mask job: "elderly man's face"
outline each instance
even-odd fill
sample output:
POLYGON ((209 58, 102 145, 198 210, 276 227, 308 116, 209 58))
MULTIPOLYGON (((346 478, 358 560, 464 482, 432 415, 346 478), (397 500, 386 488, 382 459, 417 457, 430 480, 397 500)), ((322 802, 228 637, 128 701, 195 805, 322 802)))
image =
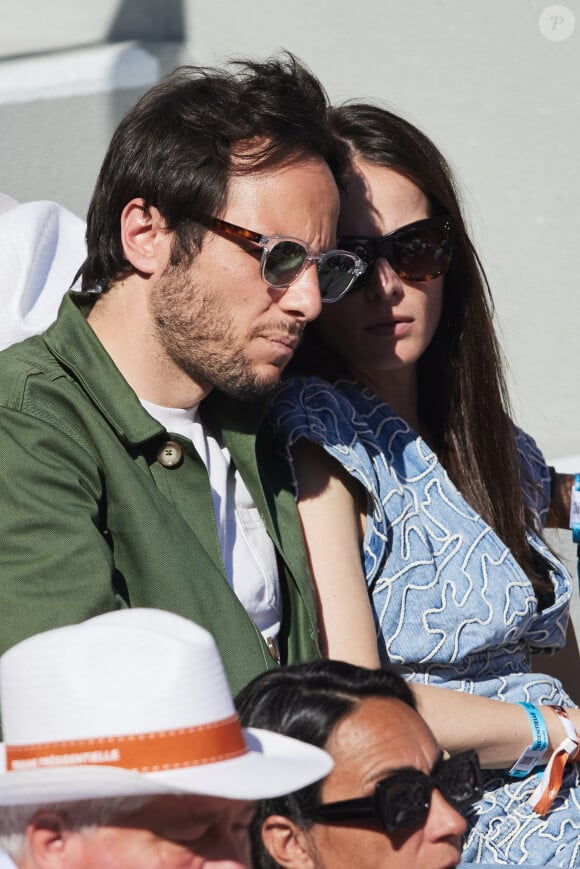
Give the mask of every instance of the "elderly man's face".
POLYGON ((248 827, 256 806, 251 802, 196 796, 158 796, 140 810, 124 816, 115 824, 109 824, 88 832, 64 831, 52 844, 53 851, 66 856, 66 860, 49 864, 70 869, 203 869, 244 869, 250 865, 248 827))

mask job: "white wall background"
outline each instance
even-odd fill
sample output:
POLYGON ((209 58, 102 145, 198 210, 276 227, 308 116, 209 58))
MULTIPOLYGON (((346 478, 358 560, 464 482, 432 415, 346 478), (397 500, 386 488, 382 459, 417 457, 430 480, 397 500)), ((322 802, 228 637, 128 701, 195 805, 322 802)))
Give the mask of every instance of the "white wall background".
POLYGON ((20 199, 56 198, 83 217, 102 156, 117 120, 153 77, 151 60, 163 73, 179 62, 216 63, 231 55, 265 56, 280 47, 294 51, 322 78, 333 101, 359 97, 384 101, 423 128, 437 142, 457 172, 473 234, 489 276, 496 302, 498 327, 509 366, 511 390, 517 421, 534 434, 550 459, 580 454, 579 338, 580 306, 579 274, 580 126, 580 0, 568 0, 566 7, 576 19, 576 30, 566 39, 553 41, 540 32, 538 20, 550 3, 545 0, 264 0, 103 0, 97 5, 73 0, 50 0, 50 14, 42 0, 0 0, 0 190, 20 199), (70 69, 85 67, 72 50, 93 53, 94 82, 72 96, 70 69), (143 56, 127 67, 126 53, 137 47, 143 56), (113 44, 117 58, 106 60, 113 44), (51 94, 40 93, 52 81, 51 94))

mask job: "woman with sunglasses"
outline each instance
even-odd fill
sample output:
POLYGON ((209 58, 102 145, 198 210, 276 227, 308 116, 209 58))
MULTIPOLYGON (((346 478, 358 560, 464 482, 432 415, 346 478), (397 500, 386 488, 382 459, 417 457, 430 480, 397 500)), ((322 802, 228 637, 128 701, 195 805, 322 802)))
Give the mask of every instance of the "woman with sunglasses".
MULTIPOLYGON (((357 103, 334 110, 335 131, 351 153, 351 168, 341 206, 339 246, 360 256, 368 267, 341 301, 325 306, 319 320, 308 329, 291 377, 273 400, 272 417, 279 446, 293 463, 299 509, 319 601, 324 651, 330 656, 372 667, 390 660, 415 686, 421 710, 442 746, 452 753, 474 746, 487 771, 484 799, 469 813, 465 860, 507 863, 557 861, 558 865, 577 865, 580 860, 580 792, 577 768, 569 763, 578 745, 579 709, 553 710, 574 705, 557 679, 530 671, 532 652, 556 649, 564 644, 571 588, 570 576, 541 538, 550 503, 550 474, 533 440, 515 427, 510 417, 487 284, 464 224, 448 165, 430 140, 412 125, 382 108, 357 103), (554 755, 552 764, 539 781, 535 772, 554 755)), ((568 516, 565 503, 551 513, 568 516)))
POLYGON ((445 761, 433 735, 415 708, 415 700, 406 682, 391 669, 371 670, 337 661, 326 660, 294 665, 260 675, 240 693, 235 701, 244 726, 263 727, 327 749, 336 764, 326 779, 295 793, 259 804, 252 828, 253 864, 257 869, 347 869, 448 869, 458 865, 465 822, 456 809, 474 800, 480 793, 480 773, 476 753, 470 750, 445 761))

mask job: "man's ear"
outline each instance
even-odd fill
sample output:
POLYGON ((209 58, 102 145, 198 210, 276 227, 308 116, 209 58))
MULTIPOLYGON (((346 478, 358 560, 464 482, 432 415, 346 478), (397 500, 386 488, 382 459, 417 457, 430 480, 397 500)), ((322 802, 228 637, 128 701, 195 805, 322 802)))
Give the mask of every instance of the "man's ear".
POLYGON ((165 222, 158 209, 153 206, 146 208, 142 199, 134 199, 126 204, 121 215, 121 240, 125 257, 137 271, 147 275, 153 274, 158 270, 163 271, 168 263, 172 240, 172 235, 165 230, 165 222))
POLYGON ((41 869, 62 869, 65 865, 71 845, 71 838, 81 834, 68 830, 61 815, 57 812, 47 809, 37 811, 29 823, 26 830, 26 836, 28 847, 32 860, 32 865, 41 869))
POLYGON ((282 815, 271 815, 266 818, 262 826, 262 840, 266 849, 277 864, 285 869, 315 869, 319 865, 314 853, 310 838, 307 833, 292 820, 282 815))

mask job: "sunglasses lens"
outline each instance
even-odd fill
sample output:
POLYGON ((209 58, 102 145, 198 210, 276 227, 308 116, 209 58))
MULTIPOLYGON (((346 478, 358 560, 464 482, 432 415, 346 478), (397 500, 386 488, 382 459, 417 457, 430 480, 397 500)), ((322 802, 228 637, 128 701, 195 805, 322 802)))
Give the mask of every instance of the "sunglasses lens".
POLYGON ((429 810, 431 794, 431 787, 429 778, 420 772, 416 773, 409 771, 397 775, 380 783, 377 794, 379 813, 385 831, 391 831, 416 824, 426 816, 429 810))
POLYGON ((416 824, 426 817, 429 810, 433 786, 437 788, 448 802, 456 808, 464 807, 481 797, 483 791, 482 786, 481 772, 477 755, 474 751, 466 751, 447 760, 439 762, 431 777, 417 771, 403 772, 379 783, 377 790, 378 812, 385 830, 389 831, 416 824))
POLYGON ((281 241, 274 245, 267 255, 264 266, 264 276, 267 282, 273 287, 286 287, 299 275, 307 255, 307 251, 299 242, 289 241, 281 241))
POLYGON ((354 277, 350 291, 352 292, 363 288, 368 278, 372 272, 375 260, 373 245, 373 241, 363 238, 359 239, 338 239, 339 245, 347 251, 359 258, 365 266, 365 271, 354 277))
POLYGON ((352 285, 357 273, 355 258, 347 254, 338 252, 331 252, 326 255, 322 256, 318 264, 318 273, 321 296, 323 302, 331 302, 336 301, 344 295, 352 285))
POLYGON ((469 804, 480 797, 482 793, 481 773, 476 753, 469 751, 457 755, 441 763, 436 773, 437 784, 445 798, 454 806, 461 807, 469 804))
POLYGON ((420 223, 416 228, 408 229, 403 228, 399 233, 393 233, 390 240, 391 244, 390 260, 393 267, 400 276, 409 280, 424 281, 433 279, 445 273, 450 264, 452 252, 452 239, 450 233, 443 227, 435 222, 424 222, 421 227, 420 223))

